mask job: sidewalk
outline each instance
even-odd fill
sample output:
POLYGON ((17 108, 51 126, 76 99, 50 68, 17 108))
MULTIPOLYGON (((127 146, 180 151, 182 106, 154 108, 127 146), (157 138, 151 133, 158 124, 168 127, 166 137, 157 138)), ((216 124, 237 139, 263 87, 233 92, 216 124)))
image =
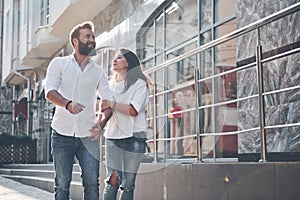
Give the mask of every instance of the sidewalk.
POLYGON ((38 188, 22 184, 22 183, 17 182, 10 179, 5 178, 0 175, 0 199, 3 200, 53 200, 53 194, 44 190, 42 190, 38 188))

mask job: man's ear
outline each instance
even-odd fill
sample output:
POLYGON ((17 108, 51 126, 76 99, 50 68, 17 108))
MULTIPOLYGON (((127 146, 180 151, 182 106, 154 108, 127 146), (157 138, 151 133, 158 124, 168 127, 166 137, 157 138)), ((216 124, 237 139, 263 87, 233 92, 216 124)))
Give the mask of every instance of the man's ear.
POLYGON ((72 38, 72 41, 74 45, 76 44, 77 46, 78 42, 78 39, 76 38, 72 38))

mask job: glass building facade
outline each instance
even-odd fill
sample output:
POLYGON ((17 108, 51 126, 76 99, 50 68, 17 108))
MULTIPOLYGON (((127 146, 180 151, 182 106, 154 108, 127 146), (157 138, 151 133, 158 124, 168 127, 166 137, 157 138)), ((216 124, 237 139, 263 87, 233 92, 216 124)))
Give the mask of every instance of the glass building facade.
MULTIPOLYGON (((142 61, 145 70, 154 82, 154 87, 151 93, 148 109, 148 121, 149 129, 148 152, 159 160, 164 161, 178 159, 224 160, 258 160, 262 151, 268 152, 269 159, 278 159, 278 157, 270 157, 270 153, 284 153, 278 146, 281 142, 272 140, 278 135, 284 138, 282 131, 277 129, 278 125, 288 124, 286 128, 279 129, 293 129, 292 133, 296 139, 299 131, 299 118, 295 116, 292 123, 284 121, 270 125, 272 120, 268 110, 270 99, 279 98, 282 94, 281 90, 287 90, 293 93, 299 94, 299 82, 295 81, 288 87, 273 87, 281 81, 273 79, 273 70, 268 67, 270 63, 280 64, 285 68, 289 68, 287 63, 276 58, 282 53, 294 54, 290 57, 279 58, 290 61, 294 57, 298 58, 299 54, 290 52, 291 49, 295 49, 299 41, 299 34, 291 35, 291 41, 273 46, 278 41, 284 41, 280 34, 273 33, 269 27, 277 25, 279 30, 284 30, 283 23, 289 18, 293 19, 300 14, 296 13, 260 27, 223 41, 214 43, 249 24, 255 20, 247 8, 246 2, 230 0, 180 0, 178 1, 163 1, 148 17, 137 31, 135 35, 136 41, 135 48, 142 61), (259 72, 258 64, 265 68, 263 72, 259 72), (274 41, 266 37, 272 33, 274 41), (262 51, 257 52, 257 46, 261 46, 262 51), (263 55, 259 61, 257 55, 263 55), (270 62, 263 62, 266 57, 270 62), (261 76, 263 83, 258 81, 261 76), (279 48, 283 48, 280 52, 279 48)), ((110 59, 114 56, 115 47, 100 49, 99 53, 101 57, 99 64, 106 66, 109 74, 110 59)), ((285 141, 284 145, 293 160, 295 154, 298 158, 299 149, 297 141, 285 141), (293 150, 288 146, 294 146, 293 150)), ((286 32, 292 32, 297 27, 297 23, 286 32)), ((295 103, 285 105, 286 107, 298 105, 298 99, 295 103)), ((285 114, 277 110, 279 117, 285 114)), ((291 71, 295 71, 295 67, 290 67, 291 71)))

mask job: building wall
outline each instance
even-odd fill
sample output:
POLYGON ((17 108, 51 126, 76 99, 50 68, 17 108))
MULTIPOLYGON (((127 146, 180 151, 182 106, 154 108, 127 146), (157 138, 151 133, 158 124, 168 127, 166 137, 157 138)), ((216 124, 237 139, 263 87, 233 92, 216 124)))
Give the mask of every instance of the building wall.
MULTIPOLYGON (((263 55, 267 56, 267 53, 275 54, 288 49, 292 46, 299 45, 300 39, 300 34, 299 30, 300 24, 299 20, 300 12, 289 16, 265 26, 261 30, 261 42, 263 55)), ((296 123, 300 123, 300 104, 299 100, 300 90, 292 90, 290 91, 265 96, 265 104, 266 126, 296 123)), ((265 92, 299 85, 299 80, 300 72, 299 68, 300 64, 300 54, 299 53, 263 64, 264 88, 265 92)), ((237 7, 236 11, 238 28, 242 27, 287 7, 298 2, 297 0, 274 1, 270 0, 264 1, 256 0, 237 1, 237 7)), ((295 126, 296 127, 272 129, 266 131, 267 152, 289 152, 300 151, 299 127, 295 126)), ((240 104, 239 109, 238 125, 240 130, 259 126, 258 109, 258 100, 256 98, 240 104)), ((256 32, 251 32, 246 35, 238 39, 237 63, 251 61, 255 61, 255 52, 257 41, 256 32)), ((256 84, 252 82, 257 82, 256 68, 239 72, 237 76, 238 82, 238 97, 243 97, 257 93, 258 89, 256 84)), ((260 134, 257 130, 244 134, 240 134, 238 138, 238 149, 239 153, 255 153, 260 152, 260 134)))
MULTIPOLYGON (((299 189, 300 167, 299 163, 237 163, 231 164, 225 163, 221 164, 203 163, 148 163, 142 163, 139 169, 136 181, 136 186, 134 199, 149 200, 184 200, 251 200, 281 200, 285 199, 292 200, 299 200, 299 189)), ((101 165, 100 178, 100 194, 102 194, 104 185, 105 171, 105 165, 101 165)))
MULTIPOLYGON (((5 23, 3 25, 3 38, 5 38, 5 40, 3 40, 3 48, 2 55, 1 55, 3 59, 2 60, 2 79, 8 75, 10 71, 12 64, 11 59, 4 59, 7 58, 12 58, 12 51, 7 51, 10 49, 12 49, 12 45, 13 27, 12 28, 13 20, 13 5, 12 1, 6 1, 4 5, 3 15, 6 19, 5 23)), ((4 80, 1 80, 1 82, 4 82, 4 80)))

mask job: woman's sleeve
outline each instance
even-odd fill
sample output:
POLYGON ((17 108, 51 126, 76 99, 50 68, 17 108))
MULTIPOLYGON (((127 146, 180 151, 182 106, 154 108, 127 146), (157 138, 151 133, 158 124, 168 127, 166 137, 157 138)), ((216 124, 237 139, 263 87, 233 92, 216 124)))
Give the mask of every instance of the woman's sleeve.
POLYGON ((145 108, 149 100, 149 94, 148 89, 146 85, 146 83, 142 84, 140 84, 136 89, 133 94, 131 98, 130 103, 136 110, 138 113, 143 110, 145 110, 145 108))

